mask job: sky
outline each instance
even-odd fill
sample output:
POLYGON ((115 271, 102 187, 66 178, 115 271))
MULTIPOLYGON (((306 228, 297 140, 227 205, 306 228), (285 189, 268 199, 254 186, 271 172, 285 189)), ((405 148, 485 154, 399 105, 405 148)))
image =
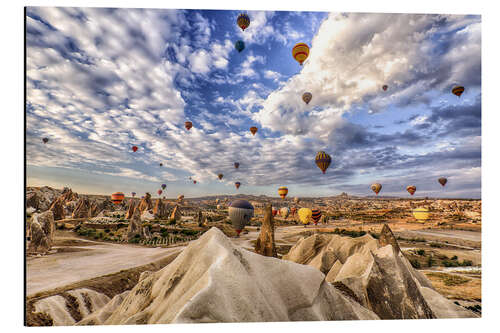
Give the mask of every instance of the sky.
POLYGON ((248 194, 276 196, 278 187, 287 185, 290 196, 329 196, 346 192, 353 195, 372 195, 369 185, 377 181, 383 185, 380 195, 407 197, 406 186, 415 185, 417 189, 415 196, 481 198, 481 16, 262 11, 72 8, 28 7, 26 22, 26 157, 28 186, 71 187, 75 192, 95 194, 156 192, 164 182, 168 198, 183 194, 187 197, 221 194, 248 194), (310 45, 310 54, 302 67, 293 59, 291 50, 298 41, 310 45), (333 161, 324 175, 314 163, 317 151, 329 153, 333 161), (239 12, 246 12, 252 21, 244 32, 236 25, 239 12), (455 85, 464 85, 465 91, 460 98, 450 92, 455 85), (233 48, 236 40, 244 40, 246 48, 240 53, 233 48), (300 97, 307 91, 312 93, 312 100, 307 106, 300 97), (449 181, 443 188, 436 180, 444 175, 449 181), (194 124, 190 131, 183 128, 186 120, 194 124), (249 130, 252 125, 259 128, 254 137, 249 130), (238 191, 234 185, 236 181, 242 182, 238 191), (234 168, 234 162, 240 162, 239 170, 234 168))

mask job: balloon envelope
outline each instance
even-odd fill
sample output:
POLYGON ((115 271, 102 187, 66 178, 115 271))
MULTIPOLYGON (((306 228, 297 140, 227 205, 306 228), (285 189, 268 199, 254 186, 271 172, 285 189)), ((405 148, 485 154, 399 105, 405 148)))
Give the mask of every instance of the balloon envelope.
POLYGON ((416 192, 416 186, 410 185, 412 186, 409 186, 406 188, 408 192, 412 195, 416 192))
POLYGON ((284 218, 286 219, 288 216, 290 212, 289 208, 287 207, 282 207, 280 210, 280 215, 284 218))
POLYGON ((244 200, 234 200, 230 205, 228 211, 229 217, 232 223, 233 227, 237 232, 239 234, 243 228, 247 225, 254 214, 254 208, 248 201, 244 200))
POLYGON ((235 185, 238 190, 241 184, 240 182, 235 182, 235 185))
POLYGON ((303 101, 307 104, 311 101, 312 97, 312 94, 309 92, 305 92, 302 96, 303 101))
POLYGON ((311 217, 313 219, 315 226, 318 223, 322 215, 320 210, 318 209, 312 209, 311 214, 312 214, 311 217))
POLYGON ((185 123, 185 127, 188 131, 189 130, 191 129, 193 125, 191 121, 186 121, 185 123))
POLYGON ((416 220, 421 221, 425 221, 429 219, 430 215, 428 208, 420 207, 419 208, 413 209, 412 213, 416 220))
POLYGON ((278 191, 279 196, 283 199, 285 199, 286 196, 288 192, 288 188, 284 186, 283 186, 279 188, 278 191))
POLYGON ((44 144, 48 142, 50 140, 47 138, 43 138, 42 140, 44 144))
POLYGON ((137 146, 133 146, 132 149, 135 153, 138 149, 138 147, 137 146))
POLYGON ((447 178, 443 177, 442 177, 438 179, 438 181, 442 186, 446 186, 445 185, 447 182, 447 178))
POLYGON ((162 184, 161 187, 163 189, 165 189, 167 185, 166 184, 162 184))
POLYGON ((258 130, 258 128, 254 126, 255 127, 250 127, 250 132, 253 134, 251 135, 255 135, 258 130))
POLYGON ((299 218, 300 220, 304 225, 309 224, 310 220, 312 216, 312 210, 308 208, 300 208, 298 211, 299 218))
POLYGON ((120 204, 123 200, 125 196, 124 197, 124 193, 120 192, 116 192, 112 194, 111 195, 111 201, 115 204, 120 204))
POLYGON ((382 185, 378 183, 375 183, 371 185, 371 187, 372 191, 374 191, 378 196, 378 194, 380 191, 382 187, 382 185))
POLYGON ((220 180, 223 178, 223 174, 218 174, 219 181, 220 180))
POLYGON ((452 93, 459 97, 460 97, 463 92, 464 92, 465 88, 462 86, 456 86, 452 89, 452 93))
POLYGON ((315 158, 315 162, 319 168, 320 168, 324 175, 331 163, 331 156, 323 151, 319 151, 321 152, 318 152, 315 158))
POLYGON ((383 85, 382 89, 385 91, 388 89, 388 85, 383 85))
POLYGON ((234 165, 235 168, 238 169, 240 164, 239 162, 235 162, 234 165))
POLYGON ((137 192, 133 192, 131 193, 132 197, 135 197, 136 193, 137 192))
POLYGON ((239 52, 241 52, 245 47, 245 43, 243 41, 239 40, 235 43, 235 49, 239 52))
POLYGON ((307 44, 303 43, 298 43, 293 47, 292 52, 292 56, 301 66, 303 63, 307 58, 309 54, 309 48, 307 44))
POLYGON ((242 13, 238 16, 237 21, 237 25, 244 31, 250 24, 250 19, 248 15, 243 13, 242 13))

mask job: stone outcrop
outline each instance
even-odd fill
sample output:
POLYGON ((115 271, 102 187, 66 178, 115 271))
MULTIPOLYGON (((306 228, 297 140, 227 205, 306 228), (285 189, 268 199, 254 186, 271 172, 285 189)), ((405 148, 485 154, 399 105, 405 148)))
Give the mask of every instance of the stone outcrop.
POLYGON ((154 207, 153 206, 150 193, 146 193, 146 195, 142 198, 137 207, 137 208, 141 213, 145 211, 146 210, 150 210, 154 207))
POLYGON ((181 220, 181 211, 180 206, 176 205, 175 206, 170 216, 171 221, 172 219, 175 220, 178 224, 181 220))
POLYGON ((196 241, 190 243, 174 261, 159 271, 146 275, 130 292, 121 303, 103 323, 112 325, 133 324, 216 322, 255 322, 376 319, 379 317, 339 291, 332 285, 324 282, 324 275, 313 268, 275 258, 262 256, 237 247, 218 228, 212 228, 196 241))
POLYGON ((90 205, 89 199, 85 197, 82 197, 77 201, 76 206, 72 213, 72 218, 84 218, 89 217, 89 213, 90 205))
POLYGON ((126 219, 130 219, 133 215, 136 207, 135 205, 135 201, 132 199, 130 199, 127 212, 125 216, 126 219))
POLYGON ((127 230, 127 235, 126 240, 130 240, 134 238, 137 235, 141 235, 142 223, 141 219, 140 218, 140 210, 136 209, 133 214, 131 218, 129 220, 129 224, 127 230))
POLYGON ((58 197, 51 205, 49 209, 53 214, 54 220, 60 220, 65 218, 64 202, 64 198, 62 197, 58 197))
MULTIPOLYGON (((124 292, 113 297, 107 304, 83 319, 75 324, 79 326, 88 325, 102 325, 123 301, 130 292, 130 289, 124 292)), ((142 275, 144 272, 140 274, 142 275)))
POLYGON ((157 219, 165 219, 168 217, 168 213, 166 204, 159 198, 158 200, 157 198, 155 205, 153 209, 153 213, 157 219))
POLYGON ((326 274, 325 280, 366 307, 374 312, 382 319, 411 319, 467 317, 475 317, 475 314, 457 305, 435 292, 429 280, 421 273, 413 268, 400 249, 396 239, 388 226, 384 226, 379 242, 368 234, 357 238, 343 237, 336 235, 322 235, 316 234, 298 241, 283 258, 284 259, 311 266, 326 274))
POLYGON ((54 220, 52 211, 48 210, 48 211, 41 213, 34 213, 32 216, 27 229, 29 239, 28 252, 33 253, 44 253, 48 252, 51 248, 53 240, 54 228, 54 220))
POLYGON ((256 242, 255 248, 255 252, 262 255, 272 257, 277 257, 277 251, 275 246, 274 229, 274 221, 272 213, 272 205, 268 204, 264 210, 264 218, 262 224, 261 230, 256 242))

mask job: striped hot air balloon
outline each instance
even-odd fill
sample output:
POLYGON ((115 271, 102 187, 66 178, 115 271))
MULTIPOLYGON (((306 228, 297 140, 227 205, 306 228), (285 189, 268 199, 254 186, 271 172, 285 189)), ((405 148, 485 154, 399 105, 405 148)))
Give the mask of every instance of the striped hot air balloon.
POLYGON ((253 134, 251 135, 255 135, 257 133, 258 129, 257 127, 253 126, 254 127, 250 127, 250 132, 253 134))
POLYGON ((188 131, 189 130, 191 129, 193 125, 191 121, 186 121, 185 123, 185 127, 188 131))
POLYGON ((424 222, 429 219, 430 215, 429 211, 427 208, 423 207, 418 207, 420 208, 413 209, 412 213, 416 220, 420 222, 424 222))
POLYGON ((244 200, 234 200, 230 205, 228 209, 228 214, 234 228, 238 235, 238 236, 243 229, 250 221, 254 214, 254 208, 248 201, 244 200))
POLYGON ((311 214, 312 212, 311 218, 313 219, 315 226, 318 223, 322 215, 320 210, 318 209, 312 209, 311 214))
POLYGON ((416 186, 412 185, 408 186, 407 186, 406 190, 412 195, 414 195, 414 194, 416 191, 416 186))
POLYGON ((238 15, 237 21, 237 25, 244 31, 250 24, 250 19, 248 15, 246 14, 242 13, 238 15))
POLYGON ((310 102, 312 98, 312 94, 309 92, 305 92, 302 96, 303 101, 307 104, 309 104, 309 102, 310 102))
POLYGON ((111 195, 111 201, 115 204, 120 204, 123 200, 125 198, 124 193, 120 192, 116 192, 112 194, 111 195))
POLYGON ((375 183, 371 185, 372 192, 373 190, 376 194, 377 196, 380 191, 382 187, 382 185, 378 183, 375 183))
POLYGON ((460 97, 463 92, 464 92, 465 88, 462 86, 456 86, 452 88, 452 93, 459 97, 460 97))
POLYGON ((330 165, 331 163, 331 159, 330 155, 329 155, 323 151, 321 151, 317 153, 315 160, 315 162, 322 171, 324 175, 327 169, 330 165))
POLYGON ((240 182, 235 182, 235 185, 236 189, 240 189, 239 188, 241 184, 240 182))
POLYGON ((303 43, 298 43, 293 47, 292 52, 292 56, 301 66, 303 63, 307 58, 309 54, 309 48, 307 44, 303 43))
POLYGON ((286 196, 288 192, 288 188, 284 186, 283 186, 279 188, 278 191, 279 196, 283 199, 285 199, 286 196))

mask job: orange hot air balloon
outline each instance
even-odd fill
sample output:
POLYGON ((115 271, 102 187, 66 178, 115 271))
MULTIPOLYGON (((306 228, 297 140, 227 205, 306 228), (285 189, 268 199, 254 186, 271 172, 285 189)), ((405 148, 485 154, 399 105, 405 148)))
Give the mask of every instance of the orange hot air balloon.
POLYGON ((298 43, 293 47, 292 51, 292 55, 295 60, 299 62, 301 66, 305 60, 306 60, 309 54, 309 47, 307 44, 303 43, 298 43))
POLYGON ((125 196, 124 197, 124 193, 120 192, 116 192, 111 195, 111 201, 115 204, 120 204, 123 200, 125 196))
POLYGON ((465 88, 462 86, 456 86, 452 89, 452 93, 459 97, 460 97, 463 92, 464 92, 465 88))
POLYGON ((382 187, 382 185, 378 183, 375 183, 371 185, 372 192, 373 190, 376 194, 377 196, 380 191, 382 187))
POLYGON ((188 131, 189 130, 191 129, 193 125, 191 121, 186 121, 185 123, 185 127, 188 131))
POLYGON ((408 192, 412 195, 414 195, 414 194, 416 191, 416 186, 412 185, 410 186, 409 186, 406 188, 408 192))
POLYGON ((258 129, 257 127, 250 127, 250 132, 254 135, 257 133, 258 129))
POLYGON ((279 188, 278 191, 279 196, 283 199, 285 199, 286 196, 288 192, 288 188, 284 186, 283 186, 279 188))
POLYGON ((133 152, 135 152, 139 149, 138 148, 137 146, 133 146, 132 148, 133 152))
POLYGON ((219 181, 220 180, 223 178, 223 174, 218 174, 219 181))
POLYGON ((239 188, 241 184, 240 182, 235 182, 235 185, 236 189, 240 189, 239 188))
POLYGON ((237 21, 237 25, 244 31, 250 24, 250 19, 248 15, 243 13, 242 13, 238 16, 237 21))

